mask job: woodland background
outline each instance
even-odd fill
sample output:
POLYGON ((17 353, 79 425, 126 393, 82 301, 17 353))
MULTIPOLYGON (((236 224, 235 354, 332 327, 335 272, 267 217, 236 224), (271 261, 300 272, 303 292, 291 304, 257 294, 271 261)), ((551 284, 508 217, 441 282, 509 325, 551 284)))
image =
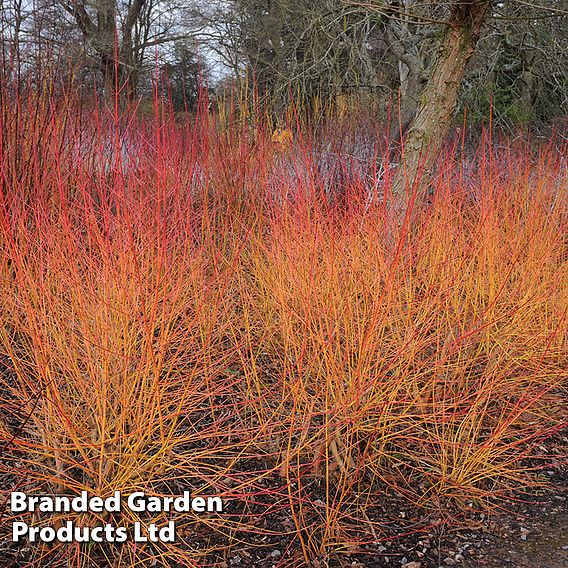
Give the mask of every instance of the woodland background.
MULTIPOLYGON (((422 90, 429 77, 452 2, 405 1, 279 0, 3 0, 1 18, 2 79, 23 85, 53 77, 60 85, 72 80, 85 98, 92 98, 95 90, 111 92, 115 84, 123 86, 120 96, 152 98, 152 81, 160 76, 177 112, 195 111, 199 84, 218 94, 236 85, 242 94, 244 85, 263 101, 269 100, 275 116, 282 118, 292 99, 314 119, 332 104, 343 112, 357 102, 385 121, 389 111, 406 126, 416 112, 422 90)), ((537 128, 565 117, 568 99, 568 3, 564 0, 544 2, 517 0, 491 3, 480 39, 461 86, 458 109, 466 109, 471 125, 489 116, 490 106, 495 126, 511 129, 521 126, 537 128)))

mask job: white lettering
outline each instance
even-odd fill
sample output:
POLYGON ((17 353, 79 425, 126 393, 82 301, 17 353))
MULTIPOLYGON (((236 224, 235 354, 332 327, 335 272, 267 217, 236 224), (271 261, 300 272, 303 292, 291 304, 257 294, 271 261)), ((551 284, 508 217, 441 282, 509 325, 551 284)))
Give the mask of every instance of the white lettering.
POLYGON ((108 497, 105 501, 104 510, 108 512, 120 512, 121 508, 121 496, 119 491, 115 491, 113 496, 108 497))
POLYGON ((46 542, 52 542, 56 537, 56 530, 51 527, 44 527, 40 529, 39 533, 39 537, 41 541, 46 542))
POLYGON ((219 512, 219 513, 223 511, 223 503, 221 498, 219 497, 208 497, 207 500, 207 511, 210 512, 219 512))
POLYGON ((134 527, 134 541, 137 542, 146 542, 149 540, 144 536, 142 534, 142 527, 140 522, 135 522, 134 527))
POLYGON ((202 497, 194 497, 192 501, 192 508, 194 512, 205 512, 206 502, 204 498, 202 497))
POLYGON ((12 492, 10 499, 10 506, 11 512, 23 512, 29 510, 28 508, 26 494, 22 492, 12 492))
POLYGON ((19 542, 21 536, 28 534, 28 525, 23 522, 14 522, 12 528, 12 542, 19 542))
POLYGON ((168 525, 164 527, 159 530, 158 539, 161 542, 167 543, 171 543, 175 542, 175 526, 174 521, 169 521, 168 525))
POLYGON ((136 512, 140 512, 145 511, 145 494, 142 492, 134 492, 128 497, 127 504, 130 510, 136 512))
POLYGON ((178 512, 189 512, 191 509, 191 495, 190 491, 184 491, 183 496, 175 499, 173 505, 174 510, 178 512))

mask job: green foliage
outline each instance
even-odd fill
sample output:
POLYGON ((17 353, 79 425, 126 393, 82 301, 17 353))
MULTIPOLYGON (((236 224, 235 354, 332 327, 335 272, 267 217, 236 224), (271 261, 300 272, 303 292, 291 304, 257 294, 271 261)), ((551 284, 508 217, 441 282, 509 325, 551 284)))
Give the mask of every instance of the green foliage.
POLYGON ((195 46, 187 41, 179 41, 174 44, 171 56, 171 60, 162 66, 162 70, 165 76, 165 80, 174 111, 194 111, 197 106, 200 88, 207 78, 207 69, 205 63, 199 59, 195 46))
POLYGON ((535 117, 534 110, 522 101, 511 86, 500 86, 490 87, 486 86, 478 90, 464 93, 458 114, 463 115, 464 108, 467 108, 468 124, 477 124, 486 121, 491 116, 502 127, 513 128, 529 124, 535 117))

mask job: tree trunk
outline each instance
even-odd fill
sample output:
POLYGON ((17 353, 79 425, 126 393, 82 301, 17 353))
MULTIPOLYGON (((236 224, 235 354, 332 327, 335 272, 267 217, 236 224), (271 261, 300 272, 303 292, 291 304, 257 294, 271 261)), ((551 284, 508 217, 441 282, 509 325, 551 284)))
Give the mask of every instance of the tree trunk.
MULTIPOLYGON (((400 22, 396 20, 390 20, 386 28, 386 37, 391 50, 399 60, 398 64, 400 85, 398 106, 398 118, 390 132, 388 142, 390 149, 390 161, 400 150, 399 146, 410 124, 417 113, 420 95, 425 81, 425 53, 420 49, 419 44, 426 39, 416 32, 411 33, 409 29, 408 15, 400 22)), ((406 14, 412 9, 417 0, 404 0, 403 4, 406 14)))
POLYGON ((91 45, 98 55, 102 74, 105 98, 111 104, 119 94, 121 100, 127 100, 135 95, 139 69, 138 63, 135 59, 135 54, 140 52, 140 45, 135 45, 133 37, 136 24, 143 16, 149 20, 152 7, 148 6, 148 12, 143 14, 147 0, 134 0, 119 8, 127 11, 120 16, 119 9, 115 0, 74 0, 70 2, 59 0, 60 4, 66 12, 74 18, 86 41, 91 45), (118 21, 122 21, 122 28, 119 34, 118 21))
POLYGON ((450 129, 452 116, 456 106, 459 90, 467 63, 474 51, 491 0, 456 0, 452 5, 450 24, 441 45, 429 79, 420 97, 418 112, 408 128, 400 164, 392 185, 392 194, 389 209, 389 232, 393 234, 402 227, 408 214, 410 222, 414 213, 419 210, 424 201, 436 157, 450 129), (412 202, 412 211, 408 210, 412 202))
POLYGON ((530 29, 525 35, 524 39, 520 46, 522 65, 522 72, 520 78, 520 106, 521 116, 519 117, 525 125, 529 122, 532 117, 534 111, 533 106, 535 80, 534 69, 536 55, 534 34, 530 29))

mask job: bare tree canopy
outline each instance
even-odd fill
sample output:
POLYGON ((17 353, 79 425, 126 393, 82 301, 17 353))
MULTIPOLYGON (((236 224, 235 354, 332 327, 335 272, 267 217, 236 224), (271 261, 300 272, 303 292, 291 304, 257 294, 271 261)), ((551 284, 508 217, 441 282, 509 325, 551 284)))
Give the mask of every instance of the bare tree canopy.
POLYGON ((30 77, 58 67, 57 76, 81 77, 84 85, 89 75, 98 78, 108 95, 120 94, 128 98, 144 94, 157 66, 172 64, 184 48, 198 56, 201 71, 211 66, 217 79, 230 78, 238 82, 254 84, 262 100, 272 108, 275 117, 282 115, 292 99, 315 112, 322 101, 332 101, 340 97, 365 97, 365 101, 375 101, 378 111, 385 113, 390 100, 397 127, 391 129, 391 145, 397 146, 421 107, 421 102, 448 30, 456 30, 459 14, 483 7, 483 27, 469 38, 479 37, 465 64, 453 108, 467 108, 470 120, 481 120, 491 111, 495 122, 504 127, 546 124, 566 114, 568 83, 568 2, 564 0, 545 2, 513 0, 487 2, 404 0, 212 0, 32 0, 5 0, 1 6, 3 72, 30 77))

